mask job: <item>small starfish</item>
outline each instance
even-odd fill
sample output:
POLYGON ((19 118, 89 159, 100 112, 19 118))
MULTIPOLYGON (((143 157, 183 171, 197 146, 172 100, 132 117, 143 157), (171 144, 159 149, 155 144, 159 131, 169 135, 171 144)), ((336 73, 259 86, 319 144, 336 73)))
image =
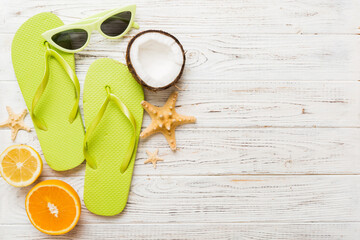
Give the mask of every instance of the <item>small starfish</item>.
POLYGON ((6 107, 9 116, 8 120, 0 124, 0 127, 7 127, 11 129, 11 137, 12 141, 14 141, 16 137, 19 130, 25 130, 29 132, 30 132, 30 128, 25 125, 24 120, 25 117, 27 113, 27 111, 25 108, 21 114, 15 114, 9 106, 6 107))
POLYGON ((146 150, 146 152, 149 157, 144 163, 145 164, 150 163, 150 161, 153 165, 154 169, 156 169, 157 160, 158 161, 162 161, 164 160, 158 157, 158 151, 160 150, 156 149, 157 150, 153 153, 150 152, 146 150))
POLYGON ((178 114, 175 110, 175 104, 178 96, 178 92, 173 92, 168 99, 166 103, 163 107, 157 107, 143 100, 141 103, 143 107, 149 114, 152 119, 151 124, 139 135, 143 139, 157 132, 161 132, 166 138, 171 149, 175 151, 176 149, 175 128, 180 125, 190 123, 194 123, 196 120, 196 118, 191 116, 183 116, 178 114))

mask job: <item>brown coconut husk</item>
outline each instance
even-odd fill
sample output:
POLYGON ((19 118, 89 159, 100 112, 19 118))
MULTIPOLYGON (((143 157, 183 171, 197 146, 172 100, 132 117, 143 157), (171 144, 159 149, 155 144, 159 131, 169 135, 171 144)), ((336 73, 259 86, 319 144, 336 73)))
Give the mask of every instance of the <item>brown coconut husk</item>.
POLYGON ((177 38, 170 34, 166 32, 159 30, 146 30, 134 36, 130 41, 127 47, 126 54, 126 60, 128 68, 132 75, 139 84, 150 90, 155 92, 157 91, 164 90, 170 87, 175 85, 178 82, 182 75, 185 65, 186 58, 185 56, 185 52, 182 45, 177 38), (183 57, 183 63, 181 69, 181 70, 177 76, 172 82, 165 86, 161 87, 154 87, 150 86, 143 81, 137 74, 135 69, 132 64, 130 57, 130 53, 131 47, 134 41, 140 36, 144 34, 150 33, 154 33, 154 32, 158 33, 163 34, 174 39, 175 41, 180 47, 182 51, 183 57))

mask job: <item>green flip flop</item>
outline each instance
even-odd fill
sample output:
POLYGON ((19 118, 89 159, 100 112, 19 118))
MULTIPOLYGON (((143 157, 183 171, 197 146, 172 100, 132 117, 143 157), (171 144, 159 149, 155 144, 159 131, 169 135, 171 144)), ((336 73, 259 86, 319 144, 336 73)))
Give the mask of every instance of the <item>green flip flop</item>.
POLYGON ((144 96, 142 88, 132 76, 126 65, 111 59, 103 58, 95 61, 90 67, 86 76, 84 90, 84 113, 85 123, 87 131, 84 140, 84 154, 87 162, 85 175, 84 200, 86 207, 92 212, 99 215, 110 216, 120 213, 126 205, 130 187, 138 142, 143 116, 143 109, 140 103, 144 100, 144 96))
POLYGON ((75 64, 74 55, 58 51, 50 46, 42 37, 41 34, 49 30, 63 25, 63 22, 55 15, 51 13, 40 13, 27 20, 18 30, 15 35, 12 44, 12 61, 17 80, 23 96, 32 118, 34 125, 45 159, 50 167, 58 171, 62 171, 71 169, 81 164, 84 160, 82 149, 82 143, 84 136, 84 129, 81 117, 78 109, 78 105, 80 97, 80 85, 75 73, 75 64))

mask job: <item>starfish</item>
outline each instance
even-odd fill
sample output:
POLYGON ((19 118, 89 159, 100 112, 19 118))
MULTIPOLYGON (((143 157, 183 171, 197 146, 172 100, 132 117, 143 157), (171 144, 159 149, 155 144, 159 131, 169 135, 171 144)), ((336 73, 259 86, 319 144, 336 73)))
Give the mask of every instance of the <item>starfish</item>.
POLYGON ((157 150, 153 153, 150 152, 146 150, 146 152, 149 157, 144 163, 145 164, 150 163, 150 161, 153 165, 154 169, 156 169, 157 160, 158 161, 162 161, 164 160, 158 157, 158 151, 160 150, 156 149, 157 150))
POLYGON ((166 138, 171 149, 175 151, 176 149, 175 128, 180 125, 190 123, 194 123, 196 120, 196 118, 191 116, 183 116, 179 114, 175 111, 175 104, 177 99, 178 93, 176 91, 171 94, 166 103, 163 107, 157 107, 145 101, 142 101, 141 104, 148 113, 152 119, 151 124, 139 135, 143 139, 157 132, 161 132, 166 138))
POLYGON ((2 123, 0 123, 0 127, 7 127, 11 129, 11 137, 12 141, 14 141, 16 137, 19 130, 25 130, 29 132, 30 132, 30 128, 25 125, 24 120, 25 117, 27 113, 27 111, 25 108, 21 114, 15 114, 9 106, 6 107, 9 116, 8 120, 2 123))

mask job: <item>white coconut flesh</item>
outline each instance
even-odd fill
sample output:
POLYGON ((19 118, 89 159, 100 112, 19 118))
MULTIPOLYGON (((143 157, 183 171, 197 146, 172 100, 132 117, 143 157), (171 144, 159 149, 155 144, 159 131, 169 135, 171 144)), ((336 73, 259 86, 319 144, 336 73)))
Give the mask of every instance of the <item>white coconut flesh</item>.
POLYGON ((172 83, 177 78, 181 71, 184 62, 182 49, 178 43, 171 37, 158 32, 150 32, 141 35, 135 39, 130 49, 130 57, 132 66, 141 80, 149 86, 154 88, 158 88, 166 86, 172 83))

